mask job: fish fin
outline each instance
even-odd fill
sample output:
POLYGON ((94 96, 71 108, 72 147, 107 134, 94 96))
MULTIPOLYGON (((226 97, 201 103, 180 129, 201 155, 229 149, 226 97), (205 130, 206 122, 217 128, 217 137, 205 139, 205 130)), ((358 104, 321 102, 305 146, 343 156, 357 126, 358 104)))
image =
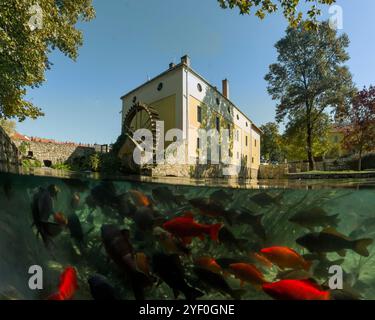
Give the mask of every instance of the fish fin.
POLYGON ((340 250, 336 252, 342 257, 345 257, 346 253, 346 250, 340 250))
POLYGON ((362 239, 354 241, 354 246, 353 250, 357 253, 362 256, 367 257, 369 256, 369 252, 367 248, 367 247, 373 243, 373 239, 368 238, 366 239, 362 239))
POLYGON ((218 236, 219 232, 223 225, 224 224, 219 223, 217 224, 215 224, 210 227, 210 236, 213 241, 218 241, 218 236))
POLYGON ((350 240, 351 239, 337 231, 335 228, 329 227, 324 229, 323 229, 322 233, 327 233, 337 236, 346 240, 350 240))
POLYGON ((235 289, 237 290, 232 290, 230 294, 231 296, 234 300, 241 300, 243 295, 248 291, 241 289, 235 289))
POLYGON ((194 218, 194 214, 190 211, 186 211, 185 213, 184 211, 183 217, 187 218, 192 219, 194 218))

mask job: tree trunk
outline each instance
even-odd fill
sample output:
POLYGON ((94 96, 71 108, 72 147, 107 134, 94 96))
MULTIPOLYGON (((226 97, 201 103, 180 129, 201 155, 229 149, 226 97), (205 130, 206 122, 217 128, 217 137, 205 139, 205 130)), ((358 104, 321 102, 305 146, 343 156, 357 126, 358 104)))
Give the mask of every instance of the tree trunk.
POLYGON ((307 129, 307 153, 309 165, 309 170, 315 170, 315 164, 313 155, 312 136, 312 129, 310 124, 308 120, 307 129))
POLYGON ((358 167, 358 171, 362 171, 362 150, 360 150, 359 154, 358 167))

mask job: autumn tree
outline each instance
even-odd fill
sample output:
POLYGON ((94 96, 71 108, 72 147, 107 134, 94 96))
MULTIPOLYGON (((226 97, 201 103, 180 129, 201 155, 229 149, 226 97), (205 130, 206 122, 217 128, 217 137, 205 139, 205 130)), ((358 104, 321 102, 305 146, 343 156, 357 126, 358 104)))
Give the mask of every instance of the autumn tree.
POLYGON ((298 118, 304 120, 300 124, 305 133, 306 157, 309 161, 310 169, 314 169, 314 132, 319 132, 318 128, 322 125, 320 116, 329 109, 334 110, 341 108, 349 103, 354 91, 354 86, 352 82, 352 76, 344 63, 350 58, 346 50, 349 45, 349 40, 346 34, 338 36, 336 31, 330 28, 328 22, 323 22, 317 31, 306 30, 301 23, 297 28, 287 28, 286 36, 276 43, 276 47, 278 54, 277 63, 270 65, 269 72, 265 77, 268 84, 268 91, 273 100, 279 101, 276 108, 276 118, 278 122, 293 122, 298 118))
POLYGON ((362 171, 362 157, 364 152, 370 151, 375 148, 375 86, 371 86, 367 89, 366 87, 361 91, 357 93, 353 99, 352 103, 345 113, 344 120, 347 124, 344 136, 344 144, 348 149, 355 150, 358 154, 358 170, 362 171))
POLYGON ((261 140, 261 157, 269 161, 275 162, 279 162, 283 160, 282 147, 282 138, 279 132, 279 127, 277 123, 272 122, 268 122, 260 127, 262 131, 261 140))
POLYGON ((271 14, 280 10, 282 10, 284 16, 292 27, 297 27, 302 21, 304 17, 303 12, 298 11, 298 7, 301 3, 305 3, 309 4, 307 15, 304 20, 304 26, 310 29, 314 29, 318 26, 317 17, 321 15, 321 10, 318 5, 331 5, 337 2, 335 0, 263 0, 218 0, 221 7, 225 9, 229 8, 232 9, 237 7, 242 15, 248 14, 252 14, 254 9, 254 14, 262 20, 267 14, 271 14), (313 4, 310 2, 316 2, 313 4))
POLYGON ((27 117, 36 118, 43 114, 40 108, 25 100, 26 89, 40 86, 45 81, 45 71, 52 66, 47 56, 52 50, 57 49, 70 58, 76 60, 78 53, 78 49, 82 44, 82 32, 76 28, 76 24, 81 21, 89 21, 95 15, 91 0, 14 0, 10 1, 0 1, 0 118, 17 118, 22 121, 27 117))

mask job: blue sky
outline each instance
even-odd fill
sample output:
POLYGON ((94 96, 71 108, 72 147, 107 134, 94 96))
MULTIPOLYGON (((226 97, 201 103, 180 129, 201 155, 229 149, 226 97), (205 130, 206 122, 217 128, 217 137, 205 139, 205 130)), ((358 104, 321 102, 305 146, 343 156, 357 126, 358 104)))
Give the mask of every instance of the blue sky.
MULTIPOLYGON (((193 68, 216 86, 221 87, 221 79, 229 78, 231 99, 258 125, 274 120, 275 104, 268 96, 264 76, 268 70, 268 65, 276 61, 276 51, 273 45, 283 36, 286 26, 286 22, 280 13, 268 17, 262 21, 253 16, 240 16, 237 11, 219 9, 216 0, 106 0, 93 0, 98 17, 90 23, 79 25, 84 34, 84 44, 80 49, 79 59, 75 63, 57 52, 52 53, 50 58, 54 65, 46 75, 47 80, 42 87, 29 91, 27 98, 43 109, 46 115, 36 120, 27 120, 18 125, 18 131, 28 135, 52 138, 62 141, 69 141, 93 143, 110 143, 115 141, 120 132, 121 123, 120 118, 121 103, 120 96, 152 77, 165 70, 170 62, 179 62, 181 56, 186 53, 191 56, 193 68)), ((358 87, 375 83, 375 39, 374 24, 375 0, 369 0, 346 0, 338 0, 344 11, 344 31, 349 35, 351 42, 349 50, 351 58, 348 64, 358 87)), ((324 10, 328 16, 328 6, 324 10)))

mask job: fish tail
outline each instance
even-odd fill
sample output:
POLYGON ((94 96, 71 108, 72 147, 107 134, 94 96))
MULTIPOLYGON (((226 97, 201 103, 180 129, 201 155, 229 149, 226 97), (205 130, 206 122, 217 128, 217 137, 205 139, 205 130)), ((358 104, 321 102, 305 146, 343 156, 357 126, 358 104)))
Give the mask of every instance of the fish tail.
POLYGON ((47 300, 60 300, 58 301, 64 300, 60 292, 57 292, 53 294, 48 297, 47 300))
POLYGON ((357 253, 362 256, 367 257, 369 256, 369 252, 367 248, 367 247, 373 243, 373 239, 367 238, 366 239, 362 239, 354 241, 354 246, 353 250, 357 253))
POLYGON ((216 224, 215 224, 210 227, 210 236, 213 241, 218 241, 218 235, 220 230, 222 226, 222 224, 220 223, 216 224))
POLYGON ((246 293, 246 290, 242 289, 234 289, 236 290, 232 290, 230 294, 233 299, 236 300, 241 300, 243 295, 246 293))

